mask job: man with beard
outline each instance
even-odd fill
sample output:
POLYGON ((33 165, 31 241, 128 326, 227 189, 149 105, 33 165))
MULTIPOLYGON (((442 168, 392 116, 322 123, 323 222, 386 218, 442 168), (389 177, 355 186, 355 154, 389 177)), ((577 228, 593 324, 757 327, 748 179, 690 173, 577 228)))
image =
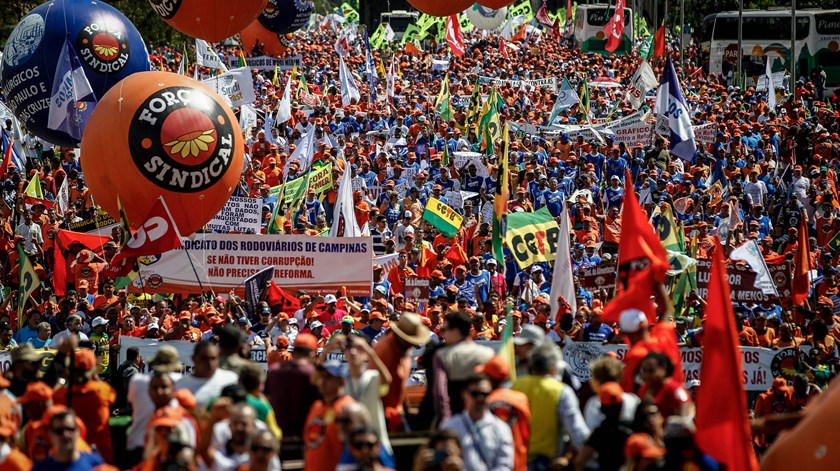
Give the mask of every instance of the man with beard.
POLYGON ((51 343, 55 346, 59 346, 63 342, 69 337, 73 336, 77 337, 79 341, 89 341, 88 336, 81 332, 82 324, 82 319, 78 314, 74 314, 67 317, 66 325, 66 329, 56 334, 51 343))

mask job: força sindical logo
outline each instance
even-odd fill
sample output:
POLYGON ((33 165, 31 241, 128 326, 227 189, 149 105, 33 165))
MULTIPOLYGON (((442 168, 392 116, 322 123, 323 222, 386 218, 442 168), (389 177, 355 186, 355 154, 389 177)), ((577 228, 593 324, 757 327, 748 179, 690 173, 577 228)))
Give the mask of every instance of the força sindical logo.
POLYGON ((203 90, 180 85, 161 89, 149 96, 135 112, 129 134, 129 148, 132 158, 140 171, 148 180, 159 187, 174 192, 188 193, 201 191, 211 187, 221 179, 231 165, 234 148, 234 128, 221 104, 203 90))
POLYGON ((123 69, 130 57, 130 49, 124 26, 119 22, 92 22, 80 30, 76 40, 76 48, 79 58, 94 70, 102 74, 111 73, 116 73, 123 69))

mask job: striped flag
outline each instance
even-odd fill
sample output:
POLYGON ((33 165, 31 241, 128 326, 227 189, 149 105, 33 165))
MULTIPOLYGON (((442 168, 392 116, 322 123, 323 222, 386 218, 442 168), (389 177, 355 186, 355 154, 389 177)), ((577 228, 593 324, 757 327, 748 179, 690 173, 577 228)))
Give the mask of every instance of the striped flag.
POLYGON ((463 221, 463 217, 456 212, 450 207, 434 197, 429 197, 422 218, 427 221, 440 231, 446 237, 451 239, 458 233, 463 221))
POLYGON ((442 118, 447 121, 454 119, 454 115, 450 101, 449 80, 449 74, 445 74, 443 82, 441 84, 441 88, 437 97, 435 105, 435 108, 442 118))
POLYGON ((465 54, 465 48, 464 39, 460 28, 460 24, 457 15, 451 15, 446 20, 446 40, 454 56, 461 57, 465 54))
POLYGON ((580 118, 581 122, 591 122, 590 96, 588 84, 585 78, 584 78, 581 85, 579 96, 580 109, 579 110, 580 118))
POLYGON ((22 244, 18 244, 17 249, 20 260, 18 296, 17 317, 18 331, 23 327, 23 311, 27 301, 33 293, 37 290, 40 285, 41 281, 37 274, 31 261, 23 249, 22 244))
POLYGON ((506 217, 508 209, 509 189, 508 167, 509 165, 508 149, 509 145, 509 127, 506 121, 502 135, 502 154, 499 158, 498 177, 494 199, 493 224, 492 231, 492 241, 494 257, 500 265, 504 263, 503 242, 505 238, 506 226, 506 217))
POLYGON ((504 360, 508 365, 510 372, 510 381, 516 381, 516 364, 513 340, 514 336, 513 331, 512 305, 507 302, 506 309, 505 326, 502 333, 501 340, 501 345, 498 352, 498 356, 504 360))

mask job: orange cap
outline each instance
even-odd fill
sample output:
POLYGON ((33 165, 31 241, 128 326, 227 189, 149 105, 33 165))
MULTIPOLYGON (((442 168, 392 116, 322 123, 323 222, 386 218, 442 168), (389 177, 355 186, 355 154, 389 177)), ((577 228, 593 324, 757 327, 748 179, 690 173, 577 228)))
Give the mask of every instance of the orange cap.
POLYGON ((96 358, 94 353, 92 350, 83 348, 74 353, 74 358, 73 365, 76 370, 83 371, 87 372, 95 367, 96 363, 96 358))
POLYGON ((318 341, 314 335, 307 333, 302 333, 297 336, 294 344, 294 348, 306 348, 312 350, 316 350, 318 341))
POLYGON ((498 382, 502 382, 508 380, 510 377, 510 368, 506 361, 499 356, 495 356, 485 363, 486 364, 476 366, 474 370, 477 373, 483 373, 491 379, 498 382))
POLYGON ((24 395, 18 399, 21 404, 39 401, 46 401, 52 399, 54 393, 53 389, 43 382, 37 381, 27 385, 24 395))
POLYGON ((599 393, 599 397, 602 406, 614 406, 622 403, 623 397, 622 399, 623 390, 619 384, 611 381, 602 384, 599 393))

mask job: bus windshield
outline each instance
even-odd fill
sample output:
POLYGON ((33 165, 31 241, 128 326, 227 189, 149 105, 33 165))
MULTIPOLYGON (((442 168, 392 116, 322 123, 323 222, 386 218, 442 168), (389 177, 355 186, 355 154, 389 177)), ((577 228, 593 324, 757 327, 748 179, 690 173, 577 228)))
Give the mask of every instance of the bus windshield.
MULTIPOLYGON (((587 24, 590 26, 605 26, 614 13, 615 9, 613 8, 590 8, 587 12, 587 24)), ((629 9, 625 9, 624 24, 629 25, 631 15, 629 9)))
MULTIPOLYGON (((789 16, 760 16, 756 17, 744 16, 743 21, 742 34, 743 40, 761 40, 785 42, 790 40, 791 23, 789 16)), ((714 27, 714 40, 738 40, 738 16, 731 17, 718 17, 714 27)), ((810 18, 797 16, 796 40, 803 40, 809 35, 810 18)))

